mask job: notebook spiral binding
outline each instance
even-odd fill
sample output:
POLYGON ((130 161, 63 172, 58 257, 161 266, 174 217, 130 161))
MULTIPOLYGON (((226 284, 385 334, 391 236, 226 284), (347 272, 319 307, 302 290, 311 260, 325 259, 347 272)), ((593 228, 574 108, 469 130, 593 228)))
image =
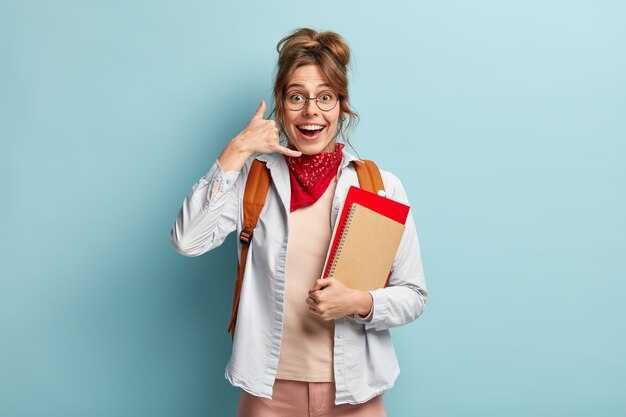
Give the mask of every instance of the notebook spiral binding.
POLYGON ((329 271, 329 276, 333 276, 335 271, 338 260, 348 232, 353 216, 354 212, 355 212, 356 204, 352 204, 350 208, 344 224, 342 226, 340 239, 337 245, 329 271))

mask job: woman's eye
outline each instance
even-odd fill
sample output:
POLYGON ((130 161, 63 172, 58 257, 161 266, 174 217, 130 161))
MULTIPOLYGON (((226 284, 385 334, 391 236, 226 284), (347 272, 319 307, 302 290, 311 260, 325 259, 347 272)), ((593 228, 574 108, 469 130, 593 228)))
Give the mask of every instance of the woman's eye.
POLYGON ((320 100, 326 102, 331 101, 334 99, 334 95, 331 93, 321 93, 319 97, 320 100))
POLYGON ((290 95, 289 99, 294 102, 301 101, 303 98, 304 97, 300 94, 294 94, 290 95))

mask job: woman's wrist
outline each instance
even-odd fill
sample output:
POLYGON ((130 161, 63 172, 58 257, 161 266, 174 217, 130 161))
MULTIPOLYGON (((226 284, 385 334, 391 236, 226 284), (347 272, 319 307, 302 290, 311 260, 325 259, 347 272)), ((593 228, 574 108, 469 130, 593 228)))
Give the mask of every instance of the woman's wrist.
POLYGON ((360 290, 355 290, 355 303, 356 309, 353 313, 357 313, 363 318, 368 316, 372 308, 373 304, 373 298, 369 292, 360 290))
POLYGON ((218 159, 220 165, 225 172, 230 171, 240 171, 246 160, 253 154, 245 148, 243 139, 238 135, 229 142, 218 159))

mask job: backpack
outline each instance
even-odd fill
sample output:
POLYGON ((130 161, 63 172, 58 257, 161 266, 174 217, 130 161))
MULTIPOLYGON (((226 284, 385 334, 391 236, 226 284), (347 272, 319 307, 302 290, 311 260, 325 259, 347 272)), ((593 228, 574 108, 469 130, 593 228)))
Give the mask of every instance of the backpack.
MULTIPOLYGON (((264 162, 254 159, 246 182, 243 200, 243 227, 239 238, 242 245, 239 263, 237 269, 237 279, 235 285, 233 305, 228 331, 234 341, 235 328, 246 260, 250 243, 261 212, 264 206, 271 179, 269 171, 264 162)), ((374 162, 370 160, 353 160, 357 174, 360 188, 379 194, 384 196, 384 186, 380 171, 374 162)))

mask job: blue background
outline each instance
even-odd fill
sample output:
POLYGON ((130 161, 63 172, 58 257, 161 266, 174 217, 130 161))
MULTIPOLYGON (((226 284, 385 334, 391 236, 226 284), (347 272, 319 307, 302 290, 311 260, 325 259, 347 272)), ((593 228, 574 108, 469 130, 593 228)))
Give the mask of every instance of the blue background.
POLYGON ((395 1, 239 2, 165 1, 2 1, 0 8, 1 261, 0 270, 0 416, 234 416, 239 392, 222 377, 231 343, 227 332, 236 261, 234 235, 220 248, 199 258, 182 258, 166 239, 185 194, 256 111, 260 98, 270 99, 277 40, 301 25, 337 31, 347 39, 353 51, 351 98, 362 119, 353 139, 359 154, 396 173, 406 185, 420 237, 430 299, 421 319, 392 331, 402 371, 396 387, 385 395, 389 416, 626 416, 626 286, 623 262, 626 245, 626 55, 626 5, 619 1, 395 1))

